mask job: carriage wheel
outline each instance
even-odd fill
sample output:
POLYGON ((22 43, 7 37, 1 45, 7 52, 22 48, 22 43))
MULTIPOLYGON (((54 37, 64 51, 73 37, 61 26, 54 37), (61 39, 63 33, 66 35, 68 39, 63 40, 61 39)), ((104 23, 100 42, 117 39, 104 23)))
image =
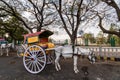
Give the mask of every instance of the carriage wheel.
POLYGON ((29 46, 26 50, 23 57, 23 62, 25 67, 27 71, 33 74, 36 74, 42 71, 44 68, 46 64, 46 56, 45 52, 40 46, 34 45, 33 46, 29 46))

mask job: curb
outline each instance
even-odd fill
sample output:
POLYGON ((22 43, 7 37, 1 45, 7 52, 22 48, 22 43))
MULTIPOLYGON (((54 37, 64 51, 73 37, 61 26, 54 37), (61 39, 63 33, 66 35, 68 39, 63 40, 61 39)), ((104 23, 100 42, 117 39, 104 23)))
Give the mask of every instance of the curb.
MULTIPOLYGON (((113 57, 109 57, 103 56, 105 57, 99 56, 95 56, 96 61, 97 60, 108 61, 120 61, 120 58, 113 57)), ((81 57, 79 58, 85 59, 83 58, 88 58, 88 56, 82 55, 78 57, 81 57)))
POLYGON ((109 57, 103 56, 105 57, 97 56, 96 55, 95 59, 98 60, 110 61, 108 60, 113 61, 120 61, 120 58, 113 57, 109 57))

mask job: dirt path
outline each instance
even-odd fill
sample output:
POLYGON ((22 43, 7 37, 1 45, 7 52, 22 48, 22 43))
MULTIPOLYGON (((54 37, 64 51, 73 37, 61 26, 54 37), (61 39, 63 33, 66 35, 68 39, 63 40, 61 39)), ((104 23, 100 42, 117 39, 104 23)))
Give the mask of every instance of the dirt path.
POLYGON ((61 71, 57 72, 54 67, 54 65, 47 65, 45 69, 40 73, 36 75, 31 74, 26 71, 23 65, 22 58, 19 58, 15 56, 13 57, 9 57, 3 56, 5 57, 0 57, 0 80, 120 80, 120 62, 105 62, 99 61, 94 64, 90 64, 87 59, 81 60, 80 58, 78 61, 78 65, 79 63, 78 67, 80 72, 77 74, 76 75, 73 71, 73 66, 72 61, 73 63, 72 59, 63 59, 60 61, 62 69, 61 71))

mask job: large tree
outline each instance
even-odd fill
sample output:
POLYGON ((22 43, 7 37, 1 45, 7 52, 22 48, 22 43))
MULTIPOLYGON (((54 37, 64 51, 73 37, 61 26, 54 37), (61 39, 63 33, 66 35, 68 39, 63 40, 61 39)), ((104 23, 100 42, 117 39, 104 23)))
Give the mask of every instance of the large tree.
POLYGON ((73 44, 73 50, 75 45, 75 40, 77 37, 78 28, 79 28, 82 23, 83 22, 88 19, 94 17, 91 15, 93 15, 90 10, 90 9, 94 8, 97 4, 97 0, 53 0, 53 2, 52 2, 56 9, 62 22, 63 26, 63 27, 69 36, 71 40, 72 46, 73 44), (96 3, 93 2, 95 1, 96 3))
MULTIPOLYGON (((47 26, 54 22, 55 19, 54 16, 50 16, 53 15, 54 11, 50 9, 49 2, 49 0, 23 0, 25 1, 21 0, 0 0, 0 5, 1 3, 0 8, 0 12, 4 12, 8 14, 7 15, 16 17, 18 20, 22 22, 26 29, 27 28, 31 33, 32 31, 32 29, 35 28, 38 30, 36 31, 40 31, 42 28, 43 27, 47 26), (25 12, 26 12, 30 14, 31 14, 32 19, 34 19, 34 22, 31 23, 31 21, 25 19, 25 16, 24 18, 22 14, 25 12), (30 24, 34 24, 34 26, 28 25, 30 24)), ((4 16, 4 15, 0 13, 0 16, 4 16)), ((29 14, 24 15, 26 16, 29 14)))

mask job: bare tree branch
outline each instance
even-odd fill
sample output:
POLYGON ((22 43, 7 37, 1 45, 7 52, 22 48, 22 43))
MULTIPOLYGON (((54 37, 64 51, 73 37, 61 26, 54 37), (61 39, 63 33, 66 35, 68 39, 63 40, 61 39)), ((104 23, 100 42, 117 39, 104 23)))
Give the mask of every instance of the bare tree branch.
POLYGON ((118 18, 119 22, 120 20, 120 9, 117 4, 114 0, 101 0, 110 6, 112 6, 116 11, 118 18))
POLYGON ((102 23, 102 19, 103 19, 97 12, 97 15, 99 19, 99 24, 98 25, 103 32, 104 33, 113 34, 118 36, 119 38, 120 36, 120 29, 119 32, 115 31, 106 30, 103 26, 102 23))
POLYGON ((26 22, 24 21, 16 11, 17 10, 14 10, 12 6, 11 6, 6 2, 3 0, 0 1, 2 2, 11 10, 7 10, 3 8, 0 8, 1 9, 5 11, 13 16, 14 16, 23 23, 26 28, 31 32, 32 32, 31 28, 27 26, 26 22))

